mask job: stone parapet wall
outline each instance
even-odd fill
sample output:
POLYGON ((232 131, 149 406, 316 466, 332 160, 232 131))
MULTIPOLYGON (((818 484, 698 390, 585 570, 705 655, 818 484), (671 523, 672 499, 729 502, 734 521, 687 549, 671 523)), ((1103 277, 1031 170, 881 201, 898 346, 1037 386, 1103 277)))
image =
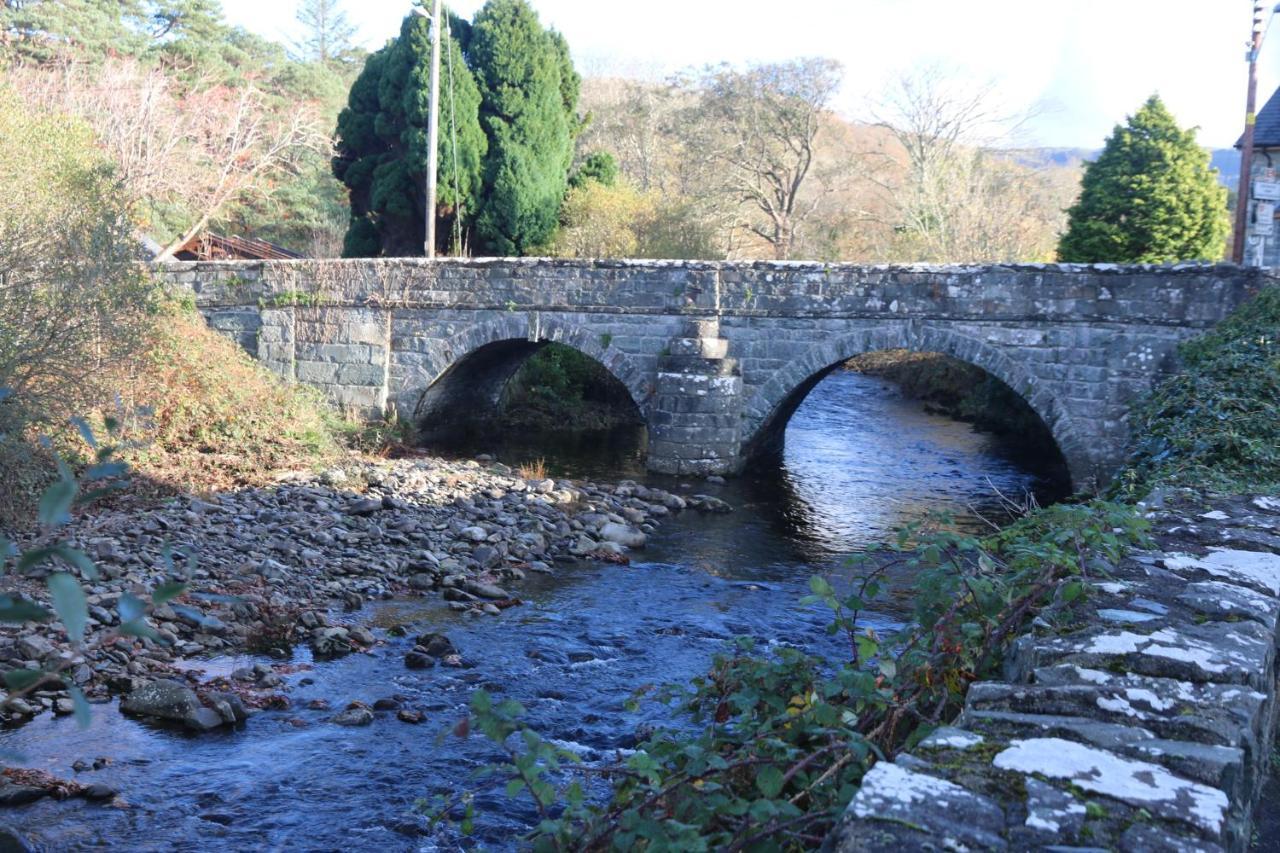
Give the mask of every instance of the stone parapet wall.
POLYGON ((201 308, 299 302, 397 307, 558 311, 601 310, 617 313, 701 313, 743 317, 1025 320, 1029 319, 1209 326, 1221 319, 1262 280, 1262 272, 1222 264, 1146 265, 868 265, 779 262, 591 261, 536 259, 363 259, 337 260, 171 262, 156 267, 165 278, 191 287, 201 308))
POLYGON ((1157 551, 1135 554, 1091 580, 1093 592, 1072 630, 1059 634, 1040 626, 1016 642, 1006 664, 1005 681, 973 683, 956 726, 935 730, 916 749, 873 767, 826 848, 833 851, 1105 849, 1127 851, 1242 851, 1249 848, 1254 805, 1270 767, 1276 718, 1276 655, 1280 610, 1280 497, 1205 500, 1180 496, 1174 506, 1155 511, 1157 551))
POLYGON ((1050 428, 1079 486, 1103 479, 1118 464, 1126 440, 1129 405, 1174 366, 1177 343, 1211 326, 1269 280, 1263 272, 1222 265, 1140 266, 865 266, 815 263, 409 259, 337 261, 191 262, 157 266, 158 276, 191 295, 210 323, 282 375, 320 388, 339 405, 373 417, 393 411, 416 422, 487 404, 520 360, 548 340, 568 344, 600 361, 622 382, 659 436, 649 460, 654 469, 732 473, 755 451, 778 441, 789 415, 820 376, 839 363, 868 351, 902 348, 943 353, 980 366, 1022 395, 1050 428), (711 401, 688 367, 711 370, 710 361, 732 365, 732 379, 718 378, 711 401), (715 335, 689 336, 687 322, 715 321, 715 335))

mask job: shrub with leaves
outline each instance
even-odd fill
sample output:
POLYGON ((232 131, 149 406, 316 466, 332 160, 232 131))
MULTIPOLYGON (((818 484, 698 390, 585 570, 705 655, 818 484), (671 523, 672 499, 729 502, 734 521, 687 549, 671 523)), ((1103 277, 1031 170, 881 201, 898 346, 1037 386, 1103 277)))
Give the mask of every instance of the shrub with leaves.
POLYGON ((132 219, 113 168, 97 150, 88 128, 65 117, 31 111, 13 92, 0 85, 0 182, 6 190, 0 196, 0 385, 12 393, 0 406, 0 432, 16 432, 29 422, 52 424, 96 405, 102 398, 110 370, 135 356, 143 344, 154 292, 135 260, 132 219))
MULTIPOLYGON (((848 653, 844 660, 827 660, 787 646, 765 655, 744 638, 687 688, 668 688, 660 693, 687 725, 655 734, 623 761, 607 767, 582 767, 576 757, 531 731, 520 719, 524 709, 510 701, 497 705, 483 692, 473 698, 471 719, 459 726, 459 735, 477 728, 506 751, 508 762, 490 770, 507 779, 508 795, 532 797, 541 818, 531 837, 537 850, 788 850, 820 845, 872 762, 911 744, 955 713, 970 682, 993 672, 1008 641, 1036 614, 1055 620, 1086 592, 1086 579, 1098 575, 1127 548, 1145 541, 1146 522, 1129 506, 1100 502, 1045 509, 984 540, 925 527, 904 530, 897 542, 867 556, 855 582, 844 592, 824 578, 813 578, 808 602, 824 605, 834 613, 829 632, 845 637, 848 653), (858 616, 878 598, 888 572, 909 570, 918 581, 915 617, 896 635, 882 637, 862 625, 858 616), (588 802, 583 776, 600 776, 612 782, 612 797, 604 804, 588 802)), ((442 818, 458 808, 458 802, 446 802, 436 812, 442 818)))

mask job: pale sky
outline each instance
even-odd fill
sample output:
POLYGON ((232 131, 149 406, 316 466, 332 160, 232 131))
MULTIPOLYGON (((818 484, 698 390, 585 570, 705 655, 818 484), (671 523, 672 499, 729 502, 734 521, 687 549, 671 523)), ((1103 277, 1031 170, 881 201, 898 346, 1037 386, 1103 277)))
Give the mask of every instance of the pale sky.
MULTIPOLYGON (((724 61, 735 64, 813 56, 834 58, 845 65, 846 82, 835 108, 849 118, 866 117, 867 103, 895 76, 923 64, 940 64, 975 82, 995 81, 1004 102, 1013 110, 1038 109, 1020 144, 1097 148, 1112 128, 1157 90, 1182 124, 1200 126, 1199 141, 1206 146, 1228 147, 1242 129, 1247 68, 1244 56, 1251 18, 1252 0, 809 0, 530 0, 542 19, 565 34, 581 73, 659 77, 680 69, 724 61)), ((295 0, 222 0, 228 20, 271 38, 288 39, 295 31, 295 0)), ((371 49, 395 34, 411 0, 340 0, 349 18, 360 26, 361 41, 371 49)), ((1259 108, 1280 81, 1280 28, 1277 24, 1260 62, 1259 108)), ((469 18, 484 0, 454 0, 451 8, 469 18)))

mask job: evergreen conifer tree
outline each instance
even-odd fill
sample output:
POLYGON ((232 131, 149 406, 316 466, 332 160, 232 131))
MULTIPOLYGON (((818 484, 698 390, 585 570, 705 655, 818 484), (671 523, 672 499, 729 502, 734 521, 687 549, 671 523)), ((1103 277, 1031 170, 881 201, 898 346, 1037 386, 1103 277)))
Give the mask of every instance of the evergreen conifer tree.
POLYGON ((1068 227, 1059 244, 1059 259, 1064 262, 1161 263, 1194 260, 1215 260, 1222 257, 1229 226, 1226 189, 1220 186, 1209 164, 1209 153, 1196 143, 1194 130, 1182 130, 1158 96, 1152 96, 1124 125, 1116 127, 1098 158, 1085 166, 1080 199, 1069 211, 1068 227))
POLYGON ((303 35, 295 45, 295 49, 304 60, 326 63, 341 59, 351 50, 356 27, 350 23, 337 0, 301 0, 296 16, 303 29, 303 35))
POLYGON ((576 134, 580 128, 576 113, 581 78, 573 70, 566 41, 556 32, 543 29, 537 17, 525 0, 489 0, 473 21, 468 52, 482 94, 481 121, 490 142, 484 168, 485 193, 476 225, 482 249, 497 255, 523 255, 544 247, 553 239, 566 190, 576 134))
MULTIPOLYGON (((430 22, 412 15, 405 18, 398 38, 370 56, 352 87, 347 108, 339 115, 334 173, 350 191, 351 220, 342 253, 348 257, 421 255, 425 230, 425 180, 429 107, 430 22)), ((440 250, 450 250, 457 218, 466 232, 480 201, 482 160, 488 144, 479 122, 480 94, 457 39, 451 37, 443 42, 437 210, 440 250)), ((462 23, 451 17, 451 30, 462 23)))

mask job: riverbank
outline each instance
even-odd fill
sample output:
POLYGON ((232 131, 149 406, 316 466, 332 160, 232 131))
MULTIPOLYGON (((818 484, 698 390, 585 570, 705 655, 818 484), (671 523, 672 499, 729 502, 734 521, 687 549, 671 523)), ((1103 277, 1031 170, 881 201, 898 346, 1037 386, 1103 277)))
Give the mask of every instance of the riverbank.
MULTIPOLYGON (((57 539, 88 554, 98 566, 97 580, 84 579, 91 635, 103 634, 103 641, 76 652, 60 626, 35 622, 0 628, 0 667, 64 671, 92 702, 137 694, 158 678, 184 681, 199 658, 247 652, 285 654, 297 643, 309 644, 315 658, 331 658, 370 648, 376 641, 368 627, 339 616, 378 599, 440 596, 465 619, 495 614, 520 605, 519 586, 529 573, 555 573, 559 564, 584 559, 624 564, 663 519, 688 507, 719 512, 725 505, 709 496, 682 496, 628 482, 614 485, 547 479, 526 480, 504 464, 422 458, 355 462, 318 474, 287 474, 277 486, 227 492, 204 499, 186 495, 149 508, 117 508, 88 513, 58 532, 57 539), (188 583, 189 591, 152 609, 153 637, 117 637, 122 621, 130 621, 128 598, 176 581, 188 583)), ((10 701, 0 712, 0 722, 13 724, 41 713, 71 714, 75 709, 64 685, 55 680, 10 701)), ((279 702, 280 674, 261 668, 232 689, 249 710, 279 702)), ((210 716, 191 706, 186 713, 154 713, 197 731, 243 721, 243 712, 210 716)), ((47 563, 12 579, 13 592, 47 605, 47 563)), ((199 704, 216 709, 219 699, 204 687, 199 704)), ((53 542, 36 539, 21 544, 35 549, 53 542)))

